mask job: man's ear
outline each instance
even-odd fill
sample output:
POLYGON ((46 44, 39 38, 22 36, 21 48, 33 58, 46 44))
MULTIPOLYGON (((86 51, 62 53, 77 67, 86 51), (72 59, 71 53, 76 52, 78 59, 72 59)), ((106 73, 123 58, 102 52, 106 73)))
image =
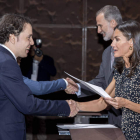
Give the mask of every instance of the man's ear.
POLYGON ((111 23, 111 27, 114 28, 118 25, 117 24, 116 20, 112 19, 110 23, 111 23))
POLYGON ((9 36, 9 43, 10 41, 13 45, 15 42, 15 35, 11 34, 9 36))

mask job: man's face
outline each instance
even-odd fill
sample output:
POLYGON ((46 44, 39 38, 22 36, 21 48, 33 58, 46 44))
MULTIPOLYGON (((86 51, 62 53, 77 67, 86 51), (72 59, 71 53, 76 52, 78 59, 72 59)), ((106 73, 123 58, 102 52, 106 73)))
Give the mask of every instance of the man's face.
POLYGON ((15 53, 16 57, 22 57, 20 58, 27 57, 28 51, 29 53, 30 46, 34 44, 34 42, 32 38, 32 26, 30 24, 26 23, 24 26, 24 29, 23 30, 17 38, 16 36, 15 48, 16 46, 16 55, 15 53))
POLYGON ((96 21, 98 29, 98 33, 102 34, 103 35, 103 39, 106 41, 110 40, 113 36, 114 30, 114 29, 111 25, 111 23, 106 20, 105 21, 104 15, 105 14, 101 13, 96 17, 96 21))

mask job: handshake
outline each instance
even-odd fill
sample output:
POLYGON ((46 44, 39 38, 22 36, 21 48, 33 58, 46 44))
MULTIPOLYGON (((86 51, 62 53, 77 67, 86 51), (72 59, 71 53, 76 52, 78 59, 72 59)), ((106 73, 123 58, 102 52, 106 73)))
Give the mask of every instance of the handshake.
MULTIPOLYGON (((71 79, 69 78, 64 79, 68 82, 68 85, 66 89, 65 90, 66 93, 69 94, 75 94, 76 91, 77 93, 79 89, 77 84, 71 79)), ((66 100, 66 101, 68 104, 70 108, 70 113, 69 117, 71 117, 75 116, 78 112, 79 111, 78 102, 76 102, 73 100, 66 100)))
POLYGON ((78 103, 73 100, 66 100, 66 101, 68 104, 70 108, 70 112, 69 117, 74 117, 79 111, 78 103))
POLYGON ((79 88, 77 84, 71 79, 69 78, 64 79, 68 82, 68 85, 66 89, 65 90, 66 93, 69 94, 75 94, 75 92, 78 92, 79 88))

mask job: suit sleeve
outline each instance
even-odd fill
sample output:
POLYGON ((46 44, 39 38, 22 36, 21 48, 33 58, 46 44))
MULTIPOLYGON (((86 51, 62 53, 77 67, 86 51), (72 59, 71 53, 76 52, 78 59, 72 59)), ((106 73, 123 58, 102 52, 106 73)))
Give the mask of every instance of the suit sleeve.
POLYGON ((64 80, 62 79, 60 79, 52 81, 41 81, 37 82, 39 81, 34 81, 28 78, 23 76, 24 83, 27 85, 34 95, 41 95, 48 94, 52 92, 55 92, 60 90, 64 90, 66 88, 66 84, 64 80))
MULTIPOLYGON (((93 79, 90 81, 88 82, 90 83, 98 86, 103 88, 104 89, 105 89, 107 85, 106 86, 105 78, 104 65, 105 61, 105 57, 107 57, 106 54, 108 53, 105 52, 106 50, 103 52, 102 59, 102 63, 101 63, 98 75, 93 79)), ((84 85, 80 84, 81 88, 81 95, 78 97, 82 97, 89 96, 97 94, 86 87, 84 85)))
POLYGON ((69 116, 70 110, 70 109, 66 101, 59 100, 55 101, 47 100, 42 100, 34 97, 31 92, 29 88, 24 84, 22 75, 19 67, 16 62, 17 61, 11 60, 9 60, 2 64, 0 73, 1 75, 0 81, 0 85, 1 89, 6 96, 7 100, 10 100, 17 110, 18 110, 24 114, 42 115, 53 116, 69 116))

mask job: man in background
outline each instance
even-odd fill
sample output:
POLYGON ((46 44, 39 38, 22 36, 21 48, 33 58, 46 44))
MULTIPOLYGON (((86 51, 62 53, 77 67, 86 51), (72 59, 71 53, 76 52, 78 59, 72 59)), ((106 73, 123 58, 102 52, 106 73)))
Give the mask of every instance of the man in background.
MULTIPOLYGON (((97 10, 96 16, 96 20, 97 28, 98 33, 103 35, 103 39, 106 41, 113 39, 114 28, 120 23, 122 22, 122 18, 121 14, 119 10, 116 6, 108 5, 106 5, 98 11, 97 10)), ((91 84, 93 84, 103 88, 104 90, 109 85, 112 80, 113 76, 114 66, 113 68, 114 62, 114 55, 113 50, 111 46, 108 46, 104 51, 102 57, 102 63, 101 63, 98 75, 92 80, 88 82, 91 84)), ((108 117, 109 115, 108 122, 109 124, 113 124, 119 127, 121 127, 121 110, 116 110, 115 108, 111 107, 108 112, 108 117)), ((76 93, 79 97, 83 97, 89 95, 91 95, 96 94, 92 92, 87 88, 81 84, 79 84, 79 91, 80 92, 76 93)), ((87 111, 92 111, 92 105, 94 101, 92 101, 88 102, 80 103, 80 110, 87 111)), ((71 87, 65 90, 68 93, 73 93, 71 87)), ((102 102, 102 100, 98 100, 101 102, 102 102)))
POLYGON ((34 80, 35 81, 50 81, 51 76, 55 76, 56 74, 56 69, 55 67, 53 58, 47 55, 44 55, 41 49, 42 47, 42 41, 43 40, 39 39, 34 38, 34 45, 31 46, 29 53, 27 57, 22 59, 21 62, 20 66, 21 68, 22 74, 30 79, 34 80))

